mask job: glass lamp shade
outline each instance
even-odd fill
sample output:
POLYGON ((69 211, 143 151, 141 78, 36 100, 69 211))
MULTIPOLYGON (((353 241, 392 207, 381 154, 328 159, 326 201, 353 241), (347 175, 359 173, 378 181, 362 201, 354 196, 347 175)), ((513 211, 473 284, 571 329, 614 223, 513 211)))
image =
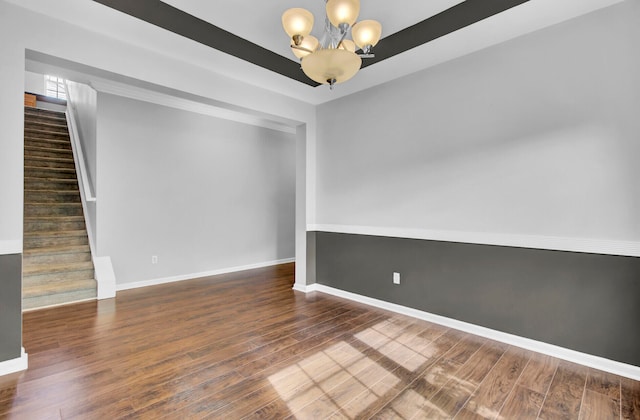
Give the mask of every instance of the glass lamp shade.
POLYGON ((358 47, 363 48, 369 45, 373 47, 379 42, 381 36, 382 28, 380 23, 374 20, 366 20, 356 23, 352 28, 352 37, 358 47))
POLYGON ((285 31, 291 38, 297 35, 304 37, 308 35, 311 31, 313 26, 314 20, 313 14, 307 10, 302 8, 292 8, 285 11, 282 16, 282 24, 285 31))
POLYGON ((307 51, 292 47, 291 49, 294 55, 299 58, 303 58, 315 51, 318 48, 319 42, 317 38, 311 35, 309 35, 304 37, 304 38, 300 44, 299 47, 303 48, 310 51, 307 51))
POLYGON ((350 79, 357 73, 361 66, 362 60, 358 55, 349 51, 341 49, 321 49, 303 58, 301 63, 302 69, 307 76, 318 83, 327 84, 334 78, 336 83, 340 83, 350 79))
POLYGON ((356 48, 356 46, 354 42, 350 40, 346 39, 343 39, 339 47, 341 49, 346 50, 351 52, 355 52, 356 48))
POLYGON ((348 24, 349 26, 353 25, 359 15, 360 7, 360 0, 328 0, 326 4, 326 10, 327 16, 332 24, 339 28, 340 24, 348 24))

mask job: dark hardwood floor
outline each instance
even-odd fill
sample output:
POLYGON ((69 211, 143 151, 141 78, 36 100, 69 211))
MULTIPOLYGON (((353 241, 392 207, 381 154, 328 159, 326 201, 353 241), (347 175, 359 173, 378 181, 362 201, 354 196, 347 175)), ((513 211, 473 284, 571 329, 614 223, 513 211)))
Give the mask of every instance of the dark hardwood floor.
POLYGON ((292 290, 294 266, 287 265, 120 292, 116 299, 76 304, 24 313, 24 345, 29 355, 29 371, 0 378, 0 419, 83 419, 298 418, 302 419, 387 418, 426 419, 438 418, 561 419, 640 419, 640 383, 631 380, 425 322, 318 293, 305 295, 292 290))

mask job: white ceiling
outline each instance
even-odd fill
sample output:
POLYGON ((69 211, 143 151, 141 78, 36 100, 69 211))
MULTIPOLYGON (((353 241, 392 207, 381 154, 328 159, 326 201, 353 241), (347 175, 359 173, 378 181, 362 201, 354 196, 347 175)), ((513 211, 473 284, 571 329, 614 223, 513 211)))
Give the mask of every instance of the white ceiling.
MULTIPOLYGON (((323 103, 459 57, 572 18, 619 2, 624 0, 532 0, 511 9, 361 70, 354 78, 330 91, 326 86, 312 87, 208 47, 89 0, 4 0, 14 4, 125 42, 133 44, 247 83, 259 86, 313 104, 323 103)), ((282 30, 280 14, 289 7, 303 7, 312 11, 316 17, 316 31, 319 16, 323 14, 324 0, 164 0, 173 6, 291 59, 287 35, 282 30)), ((379 20, 383 26, 383 37, 427 18, 460 2, 456 0, 362 0, 360 17, 379 20)))

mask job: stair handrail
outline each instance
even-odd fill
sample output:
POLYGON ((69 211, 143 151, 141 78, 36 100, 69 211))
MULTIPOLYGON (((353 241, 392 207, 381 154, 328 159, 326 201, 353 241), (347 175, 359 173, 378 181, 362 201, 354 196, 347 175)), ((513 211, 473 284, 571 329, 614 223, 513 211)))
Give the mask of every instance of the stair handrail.
MULTIPOLYGON (((73 101, 71 97, 67 95, 67 106, 66 111, 67 123, 69 127, 70 135, 72 143, 72 149, 76 165, 76 170, 80 171, 80 190, 84 195, 84 199, 89 202, 98 200, 91 188, 91 185, 88 179, 86 164, 78 130, 77 127, 73 101)), ((66 79, 64 82, 66 92, 69 92, 66 79)))

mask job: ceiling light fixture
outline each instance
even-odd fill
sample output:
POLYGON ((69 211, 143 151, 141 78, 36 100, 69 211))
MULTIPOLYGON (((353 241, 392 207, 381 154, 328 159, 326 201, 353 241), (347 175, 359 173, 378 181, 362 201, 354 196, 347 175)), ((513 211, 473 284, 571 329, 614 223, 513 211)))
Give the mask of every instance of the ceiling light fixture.
POLYGON ((329 84, 332 90, 335 83, 340 83, 350 79, 359 71, 362 63, 362 58, 370 58, 374 57, 372 49, 380 40, 382 28, 380 23, 374 20, 364 20, 356 23, 360 9, 360 0, 326 0, 326 15, 323 35, 319 40, 310 34, 313 28, 314 18, 312 13, 305 9, 299 8, 287 9, 282 16, 282 23, 285 31, 291 39, 291 48, 294 55, 300 59, 302 69, 309 78, 321 84, 329 84), (356 53, 356 45, 362 50, 361 54, 356 53), (350 31, 353 41, 346 38, 350 31))

